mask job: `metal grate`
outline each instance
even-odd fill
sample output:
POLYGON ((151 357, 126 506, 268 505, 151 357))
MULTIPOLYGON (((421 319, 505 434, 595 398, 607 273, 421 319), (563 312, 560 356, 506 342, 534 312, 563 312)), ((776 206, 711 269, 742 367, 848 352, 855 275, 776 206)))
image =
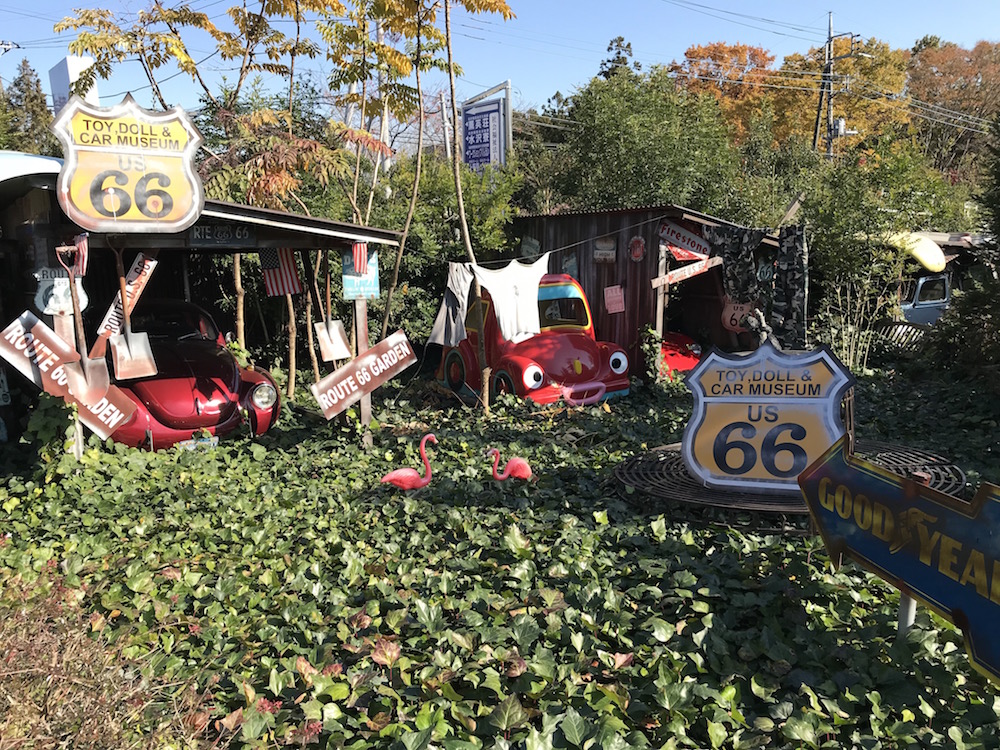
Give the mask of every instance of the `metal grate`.
MULTIPOLYGON (((801 495, 760 494, 742 493, 704 487, 688 475, 678 444, 657 448, 632 458, 616 467, 615 472, 623 495, 629 502, 645 511, 661 512, 667 508, 677 508, 677 504, 733 513, 738 525, 758 525, 761 516, 772 516, 781 522, 780 531, 792 526, 799 530, 808 517, 808 511, 801 495)), ((931 477, 930 487, 958 497, 964 491, 966 480, 964 472, 942 457, 927 452, 895 445, 859 440, 855 450, 857 455, 904 477, 916 471, 925 472, 931 477)))

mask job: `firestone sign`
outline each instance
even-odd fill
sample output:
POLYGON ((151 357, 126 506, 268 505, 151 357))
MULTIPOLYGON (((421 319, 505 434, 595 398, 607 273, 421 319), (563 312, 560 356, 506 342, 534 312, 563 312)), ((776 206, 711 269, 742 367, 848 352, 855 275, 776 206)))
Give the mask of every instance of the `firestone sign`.
POLYGON ((179 107, 160 113, 141 108, 129 94, 119 105, 108 108, 93 107, 75 95, 61 111, 51 127, 64 146, 66 157, 57 182, 57 195, 61 208, 75 224, 91 231, 106 233, 173 233, 185 230, 198 220, 204 205, 203 187, 193 165, 195 152, 203 140, 186 113, 179 107))
POLYGON ((694 396, 694 411, 683 435, 682 454, 689 473, 707 486, 749 492, 798 492, 797 476, 846 431, 840 417, 840 405, 843 394, 855 380, 826 347, 801 355, 787 355, 766 342, 750 355, 741 357, 713 351, 693 369, 686 381, 694 396))

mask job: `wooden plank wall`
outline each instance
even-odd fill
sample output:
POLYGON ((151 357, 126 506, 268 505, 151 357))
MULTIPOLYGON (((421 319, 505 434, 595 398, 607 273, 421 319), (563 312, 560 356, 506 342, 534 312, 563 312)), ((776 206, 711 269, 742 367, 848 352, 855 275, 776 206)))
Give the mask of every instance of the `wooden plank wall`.
MULTIPOLYGON (((662 209, 524 218, 518 221, 517 228, 522 237, 531 237, 540 243, 540 252, 552 252, 548 268, 551 273, 566 272, 579 280, 589 298, 598 339, 617 343, 625 349, 633 363, 639 364, 641 356, 639 337, 645 325, 655 325, 657 295, 650 282, 658 273, 660 239, 657 232, 660 222, 666 218, 701 236, 701 224, 691 221, 683 221, 680 214, 669 215, 662 209), (604 288, 615 285, 622 285, 625 299, 625 312, 612 314, 607 312, 604 302, 604 288), (606 237, 615 239, 616 254, 615 263, 599 262, 594 260, 595 240, 606 237), (631 259, 628 246, 634 237, 641 237, 645 243, 645 256, 638 262, 631 259)), ((721 299, 714 305, 710 297, 700 300, 698 313, 711 318, 710 310, 717 308, 716 320, 721 320, 721 299)), ((683 265, 672 260, 668 253, 668 268, 683 265)), ((718 269, 708 273, 718 275, 718 269)))

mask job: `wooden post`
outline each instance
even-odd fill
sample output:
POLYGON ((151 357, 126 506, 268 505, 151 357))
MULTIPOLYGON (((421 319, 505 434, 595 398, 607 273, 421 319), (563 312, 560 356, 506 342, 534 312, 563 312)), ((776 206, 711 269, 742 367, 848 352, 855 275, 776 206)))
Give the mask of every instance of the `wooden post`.
MULTIPOLYGON (((897 637, 901 638, 905 636, 908 631, 913 625, 915 620, 916 602, 909 594, 901 591, 897 623, 897 637)), ((931 475, 923 471, 914 471, 910 473, 910 479, 922 486, 930 486, 931 475)))
MULTIPOLYGON (((657 288, 656 299, 656 304, 655 327, 658 336, 662 339, 664 331, 664 307, 668 299, 667 295, 668 285, 665 284, 657 288)), ((665 276, 667 269, 667 249, 665 244, 661 242, 659 246, 658 271, 658 277, 665 276)))
MULTIPOLYGON (((355 315, 357 350, 357 355, 360 356, 370 349, 369 341, 367 311, 367 300, 358 298, 355 302, 355 315)), ((364 446, 369 448, 373 446, 373 437, 368 427, 372 420, 372 405, 370 393, 366 393, 361 400, 361 422, 365 429, 363 440, 364 446)))

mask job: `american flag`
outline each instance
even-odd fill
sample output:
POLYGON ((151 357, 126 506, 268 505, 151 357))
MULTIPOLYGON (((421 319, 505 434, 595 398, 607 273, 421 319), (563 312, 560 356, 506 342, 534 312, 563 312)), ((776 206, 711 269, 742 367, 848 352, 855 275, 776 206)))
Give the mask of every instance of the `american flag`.
POLYGON ((368 246, 366 242, 353 243, 353 264, 357 274, 363 276, 368 273, 368 246))
POLYGON ((82 233, 74 237, 74 243, 76 251, 74 266, 75 275, 80 276, 85 276, 87 271, 89 258, 89 237, 88 233, 82 233))
POLYGON ((263 271, 267 296, 278 296, 301 293, 302 289, 299 278, 295 254, 293 250, 286 248, 275 249, 265 249, 260 251, 260 260, 263 271))

